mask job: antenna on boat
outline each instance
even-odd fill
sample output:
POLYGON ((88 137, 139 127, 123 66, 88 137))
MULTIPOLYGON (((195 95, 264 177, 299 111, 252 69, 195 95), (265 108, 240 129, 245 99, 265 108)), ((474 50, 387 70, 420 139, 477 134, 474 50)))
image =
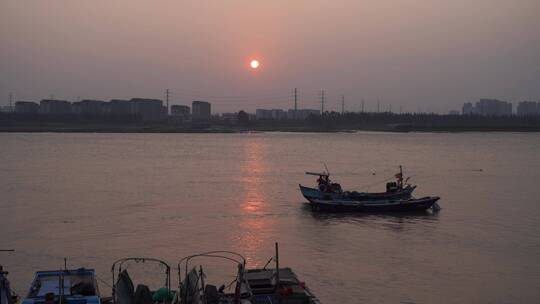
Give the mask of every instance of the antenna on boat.
POLYGON ((329 177, 330 173, 326 164, 327 163, 323 163, 327 174, 329 177))
POLYGON ((276 242, 275 245, 275 253, 276 271, 276 291, 280 290, 279 289, 280 282, 279 269, 279 249, 278 242, 276 242))

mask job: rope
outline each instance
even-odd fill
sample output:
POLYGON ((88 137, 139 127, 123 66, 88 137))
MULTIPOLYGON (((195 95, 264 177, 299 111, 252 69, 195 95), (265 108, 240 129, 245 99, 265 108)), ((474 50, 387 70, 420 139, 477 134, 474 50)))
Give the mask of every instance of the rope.
POLYGON ((106 285, 112 289, 114 287, 112 286, 106 282, 106 281, 102 279, 96 274, 96 278, 101 282, 106 285))
POLYGON ((363 188, 369 189, 370 187, 378 185, 389 181, 394 179, 396 177, 392 176, 384 180, 375 182, 375 183, 364 185, 358 186, 354 188, 365 189, 363 188))

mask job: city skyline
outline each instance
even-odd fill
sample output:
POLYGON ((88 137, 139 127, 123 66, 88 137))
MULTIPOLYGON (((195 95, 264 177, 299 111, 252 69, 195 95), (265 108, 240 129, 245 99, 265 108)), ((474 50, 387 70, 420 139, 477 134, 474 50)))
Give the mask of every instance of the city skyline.
POLYGON ((311 1, 253 3, 245 1, 218 3, 162 1, 158 4, 128 1, 82 3, 69 1, 2 2, 0 13, 0 33, 4 46, 0 51, 0 99, 5 106, 10 92, 16 100, 38 100, 46 96, 69 100, 123 98, 138 96, 164 99, 163 88, 172 89, 171 104, 186 104, 193 100, 209 100, 218 112, 230 112, 236 109, 253 111, 257 108, 290 108, 294 86, 300 90, 299 107, 318 108, 320 89, 326 89, 328 109, 340 112, 342 94, 349 110, 358 110, 363 99, 367 110, 376 111, 378 99, 383 109, 392 104, 394 110, 446 113, 460 108, 463 102, 492 98, 516 102, 540 99, 539 72, 537 66, 540 44, 533 29, 540 28, 540 20, 535 17, 540 5, 537 1, 520 0, 510 3, 503 1, 455 1, 403 2, 397 3, 370 1, 315 2, 311 1), (256 71, 248 67, 253 59, 261 62, 256 71))

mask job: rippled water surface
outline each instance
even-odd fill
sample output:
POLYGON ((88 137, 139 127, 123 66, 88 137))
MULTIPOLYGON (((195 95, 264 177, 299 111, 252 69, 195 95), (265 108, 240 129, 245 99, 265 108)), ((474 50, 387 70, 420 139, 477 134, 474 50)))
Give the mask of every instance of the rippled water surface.
MULTIPOLYGON (((0 249, 16 249, 15 253, 0 253, 0 263, 8 270, 14 289, 24 295, 35 270, 63 267, 64 256, 72 267, 94 267, 103 281, 110 282, 110 266, 115 259, 127 256, 158 256, 173 265, 183 256, 202 251, 223 249, 238 251, 248 257, 248 266, 262 266, 273 253, 273 242, 280 241, 281 264, 292 267, 324 303, 532 303, 540 300, 540 134, 486 133, 437 134, 433 133, 393 134, 389 133, 305 134, 269 133, 261 134, 9 134, 0 134, 0 249), (334 177, 347 189, 378 191, 385 188, 381 182, 394 174, 401 163, 417 187, 416 196, 439 195, 442 211, 437 214, 388 215, 316 214, 306 207, 297 184, 314 184, 314 178, 303 173, 323 169, 325 161, 334 177)), ((111 293, 106 283, 100 283, 102 293, 111 293)))

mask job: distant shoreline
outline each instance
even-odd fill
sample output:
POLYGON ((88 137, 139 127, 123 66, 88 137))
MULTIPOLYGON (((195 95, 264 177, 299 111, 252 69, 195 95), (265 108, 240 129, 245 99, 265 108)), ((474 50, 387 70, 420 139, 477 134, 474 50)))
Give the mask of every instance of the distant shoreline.
POLYGON ((136 125, 132 126, 114 125, 99 125, 93 126, 83 125, 51 125, 49 126, 0 126, 0 133, 157 133, 183 133, 202 134, 207 133, 224 134, 228 133, 275 132, 314 133, 352 133, 364 131, 377 132, 396 132, 400 133, 419 132, 460 133, 471 132, 519 132, 523 133, 540 132, 540 128, 536 127, 521 127, 517 126, 497 127, 436 126, 408 126, 404 127, 386 126, 377 126, 349 129, 314 127, 234 127, 212 126, 204 128, 198 128, 182 127, 163 125, 136 125))

